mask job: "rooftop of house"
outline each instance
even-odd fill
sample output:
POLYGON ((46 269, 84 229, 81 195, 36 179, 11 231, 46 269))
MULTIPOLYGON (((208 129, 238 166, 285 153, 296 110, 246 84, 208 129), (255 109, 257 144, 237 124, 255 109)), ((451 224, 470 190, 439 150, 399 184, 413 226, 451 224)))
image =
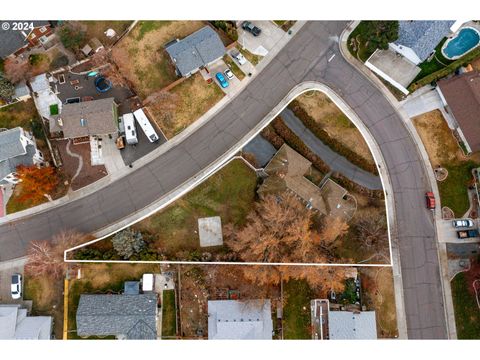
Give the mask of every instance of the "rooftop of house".
POLYGON ((30 93, 30 91, 25 81, 22 81, 15 85, 15 90, 14 97, 17 98, 23 97, 29 95, 30 93))
POLYGON ((157 307, 157 295, 154 293, 146 294, 98 295, 81 294, 76 316, 77 326, 77 334, 80 336, 101 336, 114 335, 118 337, 130 339, 157 339, 156 323, 157 307))
POLYGON ((449 35, 451 26, 456 22, 454 21, 441 21, 437 20, 431 21, 422 21, 411 20, 407 21, 399 21, 399 36, 395 43, 401 45, 411 48, 417 55, 421 61, 425 61, 428 57, 443 38, 449 35))
MULTIPOLYGON (((0 31, 0 58, 5 58, 12 54, 27 44, 26 39, 29 31, 15 31, 10 28, 6 30, 2 28, 0 31)), ((33 23, 33 27, 38 27, 42 26, 49 25, 49 21, 40 21, 24 20, 21 22, 33 23)), ((13 21, 3 21, 10 23, 13 21)))
POLYGON ((33 92, 37 92, 37 93, 48 90, 48 91, 51 89, 49 81, 46 74, 45 73, 36 76, 29 80, 30 86, 33 92))
POLYGON ((178 70, 182 76, 185 76, 199 68, 208 64, 221 57, 227 52, 218 34, 209 26, 205 26, 192 34, 182 39, 167 46, 166 50, 174 62, 178 70))
POLYGON ((310 170, 312 163, 305 158, 286 144, 284 144, 277 152, 265 168, 265 172, 269 175, 258 189, 259 194, 280 193, 288 189, 295 193, 314 208, 325 214, 329 214, 332 208, 346 193, 345 189, 332 181, 328 181, 320 188, 305 177, 310 170))
POLYGON ((377 335, 375 311, 366 311, 357 313, 346 311, 329 311, 328 319, 329 327, 329 338, 332 340, 372 340, 377 339, 377 335))
POLYGON ((27 316, 27 310, 21 307, 17 304, 11 304, 7 305, 0 305, 0 340, 17 339, 43 340, 50 339, 52 326, 52 317, 48 316, 35 316, 33 317, 27 316))
POLYGON ((258 299, 245 301, 231 300, 218 300, 208 301, 208 339, 259 339, 272 340, 273 325, 271 315, 271 303, 269 299, 258 299))
POLYGON ((21 140, 21 137, 23 133, 23 130, 20 126, 15 128, 6 130, 0 132, 0 161, 2 161, 18 156, 26 154, 26 150, 24 145, 21 140))
POLYGON ((34 164, 33 158, 36 152, 35 146, 28 144, 26 147, 26 153, 22 155, 14 157, 1 161, 0 162, 0 183, 2 183, 1 180, 11 173, 16 172, 18 166, 22 165, 25 166, 30 166, 34 164))
POLYGON ((116 105, 113 98, 102 99, 69 104, 64 104, 60 114, 53 125, 59 125, 63 132, 65 138, 73 138, 94 135, 105 135, 115 133, 118 129, 116 120, 116 105))
POLYGON ((480 150, 480 73, 476 71, 472 71, 456 76, 438 81, 438 86, 462 132, 466 139, 470 148, 474 152, 480 150))

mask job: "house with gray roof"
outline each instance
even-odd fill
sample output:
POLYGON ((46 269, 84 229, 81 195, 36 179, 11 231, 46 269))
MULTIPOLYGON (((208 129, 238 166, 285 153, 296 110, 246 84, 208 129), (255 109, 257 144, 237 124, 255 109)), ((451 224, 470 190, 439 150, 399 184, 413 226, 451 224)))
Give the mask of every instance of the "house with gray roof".
POLYGON ((220 300, 208 301, 208 339, 219 340, 224 339, 247 339, 272 340, 273 326, 271 308, 271 303, 269 299, 257 299, 244 301, 232 300, 220 300))
POLYGON ((157 317, 157 295, 154 293, 137 294, 131 293, 119 295, 103 294, 97 295, 81 294, 78 307, 76 314, 77 334, 82 337, 95 336, 106 336, 113 335, 120 339, 131 339, 142 340, 157 339, 157 329, 156 325, 157 317))
MULTIPOLYGON (((31 28, 20 31, 18 30, 13 30, 13 25, 11 24, 15 21, 2 21, 3 23, 7 23, 10 25, 8 29, 0 28, 0 58, 4 59, 10 56, 14 56, 23 51, 34 44, 28 40, 31 34, 35 29, 50 28, 50 23, 47 21, 42 21, 22 20, 21 22, 31 24, 33 25, 33 29, 31 28)), ((20 22, 18 20, 14 22, 20 22)))
POLYGON ((7 184, 5 183, 15 184, 19 182, 19 180, 16 176, 16 170, 18 166, 22 165, 26 166, 39 165, 44 162, 43 154, 37 149, 35 140, 33 136, 20 127, 15 127, 17 128, 0 131, 0 184, 7 184))
POLYGON ((399 21, 399 37, 395 42, 390 44, 390 48, 404 56, 416 65, 426 60, 433 53, 435 48, 443 38, 451 34, 455 21, 442 21, 438 20, 428 21, 421 21, 412 20, 408 21, 399 21))
POLYGON ((166 47, 166 51, 175 65, 177 71, 180 76, 185 77, 191 76, 201 68, 205 67, 223 57, 226 53, 226 49, 218 34, 210 26, 206 26, 181 40, 177 40, 169 43, 166 47))
POLYGON ((350 311, 328 311, 329 339, 334 340, 377 340, 376 316, 374 311, 352 312, 350 311))
POLYGON ((25 81, 21 81, 15 85, 14 96, 15 99, 19 101, 25 101, 31 98, 30 91, 25 81))
POLYGON ((68 104, 64 104, 60 114, 54 117, 49 123, 51 133, 63 132, 63 138, 71 139, 89 136, 94 136, 114 134, 118 131, 117 118, 117 106, 113 97, 109 98, 68 104))
POLYGON ((27 316, 27 309, 23 308, 18 304, 11 304, 7 305, 0 304, 0 340, 11 340, 15 339, 30 340, 47 340, 51 339, 52 327, 52 316, 27 316))

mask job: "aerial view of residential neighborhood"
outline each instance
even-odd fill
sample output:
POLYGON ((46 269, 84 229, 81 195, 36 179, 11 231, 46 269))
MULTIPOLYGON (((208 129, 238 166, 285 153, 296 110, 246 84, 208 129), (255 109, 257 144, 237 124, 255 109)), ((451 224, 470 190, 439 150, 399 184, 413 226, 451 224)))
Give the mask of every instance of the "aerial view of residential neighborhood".
POLYGON ((0 340, 291 340, 480 339, 480 20, 366 20, 362 21, 224 20, 3 20, 0 31, 0 340))

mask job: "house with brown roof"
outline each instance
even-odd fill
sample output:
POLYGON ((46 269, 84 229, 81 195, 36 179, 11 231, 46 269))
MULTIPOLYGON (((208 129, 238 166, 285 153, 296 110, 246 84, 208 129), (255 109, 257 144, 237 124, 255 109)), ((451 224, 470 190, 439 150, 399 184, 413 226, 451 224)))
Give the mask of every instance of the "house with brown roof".
POLYGON ((469 152, 475 152, 480 150, 480 75, 477 70, 447 79, 439 80, 437 89, 444 104, 447 110, 452 116, 457 124, 457 131, 469 152))
POLYGON ((308 208, 313 208, 325 215, 329 215, 336 209, 341 208, 347 191, 342 187, 330 179, 326 180, 321 187, 316 185, 305 177, 311 170, 311 162, 305 158, 286 144, 284 144, 277 152, 267 165, 264 170, 268 176, 263 182, 258 191, 259 195, 280 193, 286 191, 291 191, 305 201, 308 208))
POLYGON ((50 121, 50 133, 61 133, 60 138, 73 139, 84 138, 94 136, 102 136, 113 134, 118 131, 117 120, 117 105, 113 98, 109 98, 68 104, 63 105, 60 115, 54 117, 53 121, 50 121))

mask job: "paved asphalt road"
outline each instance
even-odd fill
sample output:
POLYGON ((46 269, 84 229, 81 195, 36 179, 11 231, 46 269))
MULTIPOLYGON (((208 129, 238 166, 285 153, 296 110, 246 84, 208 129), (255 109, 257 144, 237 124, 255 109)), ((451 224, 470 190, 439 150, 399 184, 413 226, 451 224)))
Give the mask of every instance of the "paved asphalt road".
POLYGON ((234 99, 209 121, 179 144, 141 168, 134 168, 131 174, 84 198, 27 218, 21 219, 0 227, 0 261, 24 256, 30 240, 37 239, 46 239, 64 228, 75 228, 82 232, 92 232, 127 216, 131 213, 146 206, 197 173, 224 153, 277 105, 296 84, 309 80, 324 82, 343 98, 365 123, 378 143, 388 166, 394 190, 398 232, 394 238, 400 249, 408 333, 409 338, 447 338, 446 327, 435 235, 432 215, 425 209, 424 192, 429 189, 426 174, 419 154, 402 121, 382 93, 342 58, 337 41, 347 22, 310 22, 303 27, 260 74, 234 99), (331 62, 327 61, 333 54, 337 55, 331 62))
POLYGON ((293 112, 288 108, 282 111, 281 116, 286 124, 297 136, 301 138, 304 143, 330 167, 332 171, 338 172, 354 182, 362 186, 372 190, 381 190, 382 188, 380 177, 366 171, 353 164, 344 157, 339 155, 326 145, 307 128, 304 125, 301 120, 297 118, 293 112))

